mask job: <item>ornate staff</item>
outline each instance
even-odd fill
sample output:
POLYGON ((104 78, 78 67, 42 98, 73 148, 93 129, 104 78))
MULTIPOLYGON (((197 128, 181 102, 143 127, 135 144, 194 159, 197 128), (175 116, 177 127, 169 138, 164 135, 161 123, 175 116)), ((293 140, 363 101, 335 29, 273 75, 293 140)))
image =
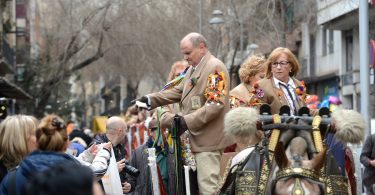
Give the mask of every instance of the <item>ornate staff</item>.
POLYGON ((182 154, 181 148, 181 144, 180 137, 178 132, 180 131, 180 118, 177 114, 174 118, 173 128, 172 133, 173 144, 175 153, 175 164, 176 176, 175 180, 176 186, 176 194, 181 195, 179 194, 184 194, 184 186, 183 169, 182 165, 183 165, 182 157, 181 152, 182 154))
POLYGON ((155 148, 148 148, 148 152, 149 156, 148 158, 149 162, 148 164, 150 167, 150 171, 152 180, 153 194, 154 195, 160 195, 159 184, 157 168, 157 165, 155 152, 155 148))

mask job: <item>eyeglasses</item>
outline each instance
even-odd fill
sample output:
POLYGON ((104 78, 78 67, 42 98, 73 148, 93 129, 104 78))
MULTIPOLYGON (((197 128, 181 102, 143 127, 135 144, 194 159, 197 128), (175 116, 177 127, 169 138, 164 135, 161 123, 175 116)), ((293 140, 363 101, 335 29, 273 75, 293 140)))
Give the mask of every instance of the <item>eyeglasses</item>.
POLYGON ((280 66, 281 67, 285 67, 291 62, 287 61, 282 61, 278 62, 273 62, 272 65, 273 68, 277 68, 279 64, 280 66))

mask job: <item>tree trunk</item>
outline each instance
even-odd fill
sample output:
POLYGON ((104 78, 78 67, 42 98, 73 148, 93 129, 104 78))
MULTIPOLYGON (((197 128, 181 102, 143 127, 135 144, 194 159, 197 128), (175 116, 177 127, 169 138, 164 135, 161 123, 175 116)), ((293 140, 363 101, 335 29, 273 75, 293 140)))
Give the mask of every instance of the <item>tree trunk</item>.
POLYGON ((286 2, 284 2, 288 0, 280 0, 280 6, 281 22, 280 39, 280 44, 282 47, 286 47, 286 33, 287 23, 286 8, 287 10, 286 2))

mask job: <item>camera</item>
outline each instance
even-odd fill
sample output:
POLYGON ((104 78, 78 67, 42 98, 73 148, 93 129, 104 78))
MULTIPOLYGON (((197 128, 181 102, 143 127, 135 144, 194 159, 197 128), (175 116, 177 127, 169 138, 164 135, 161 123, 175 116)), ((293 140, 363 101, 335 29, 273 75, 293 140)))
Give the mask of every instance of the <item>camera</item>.
POLYGON ((140 173, 140 171, 138 169, 127 164, 125 164, 124 171, 128 174, 134 177, 138 177, 140 173))

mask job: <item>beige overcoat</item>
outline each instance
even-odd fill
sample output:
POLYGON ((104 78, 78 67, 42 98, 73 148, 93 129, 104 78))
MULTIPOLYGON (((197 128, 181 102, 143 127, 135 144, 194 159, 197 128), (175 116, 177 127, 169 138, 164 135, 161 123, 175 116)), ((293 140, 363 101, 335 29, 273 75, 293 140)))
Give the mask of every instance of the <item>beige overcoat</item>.
MULTIPOLYGON (((155 93, 148 95, 151 100, 151 109, 164 105, 179 102, 181 107, 182 113, 190 132, 190 140, 193 153, 194 152, 203 152, 220 150, 233 143, 231 139, 224 135, 224 115, 229 109, 229 96, 228 92, 229 80, 229 74, 224 64, 218 59, 209 53, 208 51, 200 63, 196 66, 195 71, 192 67, 188 70, 184 79, 179 85, 165 91, 155 93), (208 102, 204 94, 208 84, 208 79, 210 74, 215 74, 216 70, 218 72, 223 72, 226 80, 225 96, 222 99, 220 104, 216 103, 212 104, 208 102)), ((169 117, 174 116, 171 113, 169 117)))

